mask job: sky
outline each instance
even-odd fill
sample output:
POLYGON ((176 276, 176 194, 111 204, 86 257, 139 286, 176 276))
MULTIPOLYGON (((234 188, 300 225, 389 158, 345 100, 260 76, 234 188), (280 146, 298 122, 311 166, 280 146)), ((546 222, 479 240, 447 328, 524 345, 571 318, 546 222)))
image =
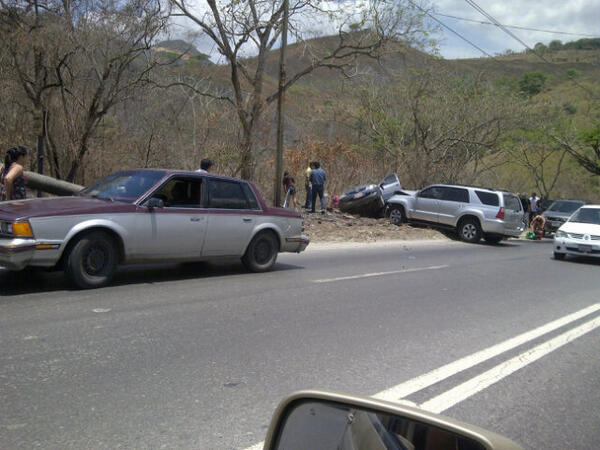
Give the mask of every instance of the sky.
MULTIPOLYGON (((511 28, 507 28, 527 45, 532 47, 539 42, 546 44, 557 39, 566 42, 588 37, 600 37, 600 0, 474 0, 473 2, 503 25, 552 31, 561 33, 554 33, 511 28)), ((469 21, 490 22, 487 18, 479 12, 465 0, 430 0, 436 19, 477 46, 480 50, 458 37, 451 31, 438 24, 441 32, 435 37, 439 41, 438 50, 441 56, 448 59, 482 57, 499 54, 509 50, 520 52, 526 49, 523 45, 496 26, 469 21), (453 16, 468 20, 463 20, 446 16, 453 16)), ((214 62, 223 62, 215 50, 214 43, 207 38, 200 37, 195 40, 198 50, 209 55, 214 62)), ((181 37, 184 29, 188 28, 190 23, 188 19, 180 18, 178 27, 174 27, 174 37, 181 37)), ((328 0, 346 4, 365 0, 328 0)), ((194 0, 201 10, 205 0, 194 0)))
MULTIPOLYGON (((531 47, 540 42, 547 45, 551 40, 572 41, 587 37, 600 37, 600 0, 564 0, 560 1, 542 0, 477 0, 476 4, 503 25, 508 25, 586 35, 590 36, 580 36, 533 31, 509 28, 511 32, 531 47)), ((519 52, 525 49, 523 45, 497 27, 460 20, 439 15, 434 15, 438 20, 469 40, 478 47, 492 55, 503 52, 508 49, 519 52)), ((447 29, 443 29, 439 50, 442 57, 449 59, 485 56, 482 52, 462 40, 447 29)), ((438 14, 444 14, 479 21, 490 21, 464 0, 435 0, 432 5, 438 14)))

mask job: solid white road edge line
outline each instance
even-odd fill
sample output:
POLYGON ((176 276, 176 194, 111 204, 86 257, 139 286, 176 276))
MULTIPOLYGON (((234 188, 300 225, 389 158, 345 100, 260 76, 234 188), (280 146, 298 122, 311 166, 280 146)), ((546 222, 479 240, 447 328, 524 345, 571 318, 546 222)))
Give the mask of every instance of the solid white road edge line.
MULTIPOLYGON (((374 398, 395 402, 399 402, 402 398, 432 385, 447 378, 507 351, 584 317, 600 310, 600 302, 586 308, 553 321, 527 332, 443 366, 439 368, 373 395, 374 398)), ((264 446, 264 441, 248 447, 243 450, 262 450, 264 446)), ((418 407, 426 409, 426 402, 418 407)), ((600 317, 592 321, 599 321, 600 317)), ((591 322, 587 322, 584 326, 591 322)))
POLYGON ((437 266, 433 266, 412 268, 392 271, 384 272, 370 273, 348 276, 339 277, 335 278, 321 279, 313 280, 314 283, 323 283, 346 280, 365 278, 372 277, 388 275, 397 274, 416 272, 428 270, 435 270, 450 267, 447 265, 439 265, 437 266))
POLYGON ((494 384, 518 370, 530 364, 576 339, 592 331, 600 326, 600 317, 598 317, 564 333, 498 365, 491 369, 419 405, 420 408, 436 413, 440 413, 461 402, 484 389, 494 384))
POLYGON ((395 401, 439 382, 443 380, 519 346, 586 316, 600 310, 600 303, 596 303, 586 308, 558 319, 502 342, 445 365, 393 387, 375 394, 373 397, 384 400, 391 401, 395 401))

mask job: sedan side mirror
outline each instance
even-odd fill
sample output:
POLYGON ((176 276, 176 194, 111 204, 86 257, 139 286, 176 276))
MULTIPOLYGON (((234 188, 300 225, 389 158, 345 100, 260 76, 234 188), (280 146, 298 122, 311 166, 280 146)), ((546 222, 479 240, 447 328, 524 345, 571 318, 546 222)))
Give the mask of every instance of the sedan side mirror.
POLYGON ((270 426, 264 446, 265 450, 291 450, 318 449, 322 450, 353 449, 394 450, 457 449, 464 450, 513 450, 522 449, 517 444, 500 435, 435 414, 420 409, 369 398, 365 398, 315 391, 307 391, 297 393, 284 400, 277 409, 270 426))
POLYGON ((164 201, 161 199, 155 197, 151 197, 146 203, 147 208, 151 210, 157 208, 164 208, 164 201))

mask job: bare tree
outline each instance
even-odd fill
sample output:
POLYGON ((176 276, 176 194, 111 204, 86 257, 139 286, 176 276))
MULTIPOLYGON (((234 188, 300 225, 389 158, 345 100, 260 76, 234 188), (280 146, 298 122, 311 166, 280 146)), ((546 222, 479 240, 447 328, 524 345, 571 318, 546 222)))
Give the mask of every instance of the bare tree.
POLYGON ((502 126, 510 117, 510 100, 504 100, 489 84, 474 77, 461 79, 439 64, 424 71, 414 71, 406 75, 398 75, 382 87, 380 82, 364 91, 359 126, 372 147, 384 157, 391 158, 393 166, 397 171, 403 169, 411 186, 418 187, 434 182, 471 182, 483 172, 492 168, 487 157, 496 151, 502 132, 502 126))
POLYGON ((35 112, 41 111, 43 126, 55 176, 71 181, 75 179, 101 121, 116 105, 138 94, 149 82, 151 72, 161 63, 153 57, 150 51, 153 40, 165 28, 168 16, 158 0, 94 0, 79 2, 52 0, 0 0, 2 11, 2 35, 11 46, 12 64, 22 88, 27 95, 35 112))
POLYGON ((534 181, 538 192, 550 199, 562 173, 563 165, 567 152, 554 142, 544 133, 534 129, 535 130, 522 130, 512 132, 518 135, 508 141, 504 150, 505 156, 525 168, 534 181))
POLYGON ((589 172, 595 175, 600 175, 600 125, 596 125, 595 127, 582 130, 575 134, 571 133, 554 133, 551 135, 553 140, 559 144, 568 154, 572 156, 579 165, 589 172))
MULTIPOLYGON (((199 4, 184 0, 171 0, 175 14, 191 20, 205 36, 212 40, 229 65, 231 92, 225 99, 235 108, 243 132, 241 146, 240 170, 242 178, 253 179, 255 174, 255 144, 257 127, 267 107, 279 98, 276 88, 266 93, 265 72, 269 52, 278 44, 282 28, 283 2, 271 0, 207 0, 199 4), (256 55, 250 59, 246 55, 256 55)), ((427 41, 421 10, 412 1, 396 0, 373 0, 348 9, 345 3, 331 9, 333 3, 317 0, 293 0, 290 5, 290 30, 294 40, 303 46, 306 63, 286 79, 284 91, 308 74, 320 67, 332 68, 350 74, 360 56, 377 57, 387 41, 400 39, 410 42, 421 44, 427 41), (338 30, 335 40, 329 48, 314 48, 308 39, 312 30, 310 24, 327 23, 330 30, 338 30)))

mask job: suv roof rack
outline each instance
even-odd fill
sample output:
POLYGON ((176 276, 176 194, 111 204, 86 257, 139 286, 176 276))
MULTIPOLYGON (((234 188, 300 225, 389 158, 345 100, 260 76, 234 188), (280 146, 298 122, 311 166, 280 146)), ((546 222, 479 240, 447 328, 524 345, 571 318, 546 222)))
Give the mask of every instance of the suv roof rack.
POLYGON ((473 188, 478 189, 484 189, 497 192, 510 192, 510 191, 503 189, 499 189, 483 186, 474 185, 466 184, 448 184, 448 186, 456 186, 473 188))

